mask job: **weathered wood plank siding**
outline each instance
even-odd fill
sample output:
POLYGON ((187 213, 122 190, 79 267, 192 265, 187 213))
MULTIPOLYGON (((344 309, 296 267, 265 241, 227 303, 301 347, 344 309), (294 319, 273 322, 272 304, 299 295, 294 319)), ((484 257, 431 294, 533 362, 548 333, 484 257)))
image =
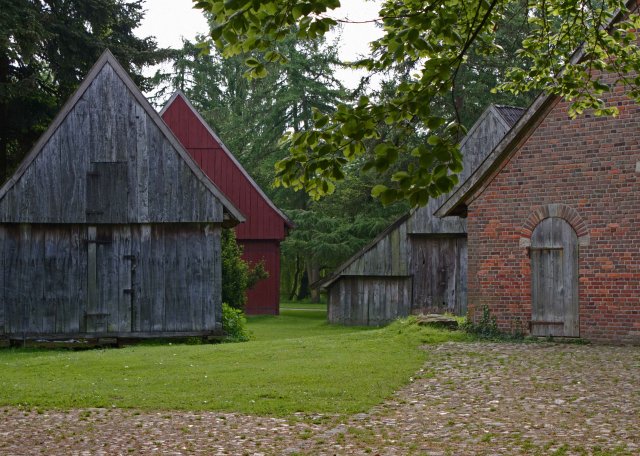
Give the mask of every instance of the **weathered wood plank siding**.
POLYGON ((220 230, 242 220, 242 215, 199 169, 112 56, 106 52, 43 137, 0 191, 0 335, 11 338, 129 336, 138 337, 194 334, 207 335, 222 328, 220 230))
MULTIPOLYGON (((329 312, 329 321, 347 324, 379 324, 399 316, 407 315, 411 312, 452 312, 458 315, 465 315, 467 307, 467 262, 466 219, 461 217, 438 218, 434 214, 450 195, 443 195, 429 201, 427 205, 415 210, 389 227, 369 245, 339 268, 328 280, 329 312), (393 288, 390 283, 400 283, 393 276, 406 276, 412 285, 406 302, 403 297, 406 288, 393 288), (401 306, 392 311, 389 306, 401 306)), ((504 136, 512 125, 500 113, 500 108, 493 106, 487 109, 461 142, 460 147, 463 157, 463 171, 460 176, 460 183, 464 182, 504 136)))
POLYGON ((408 275, 408 259, 409 249, 406 224, 402 224, 380 239, 373 247, 366 251, 345 269, 341 274, 348 275, 365 275, 369 276, 408 275))
POLYGON ((462 316, 466 311, 466 237, 460 236, 435 237, 417 236, 412 236, 411 241, 412 246, 411 269, 414 273, 412 311, 424 313, 437 313, 450 312, 462 316))
POLYGON ((25 223, 146 223, 173 222, 223 222, 223 210, 221 202, 199 181, 168 139, 131 94, 129 89, 110 65, 106 64, 93 82, 69 112, 61 125, 52 135, 42 150, 0 201, 0 222, 25 223))
POLYGON ((412 279, 408 277, 375 277, 343 276, 329 289, 328 298, 328 322, 347 325, 376 326, 386 324, 397 318, 408 316, 410 312, 412 279))
POLYGON ((100 225, 98 229, 77 225, 53 227, 49 225, 0 225, 2 277, 0 304, 3 334, 19 338, 22 334, 110 333, 181 331, 206 331, 220 329, 220 258, 220 226, 195 224, 139 225, 100 225), (96 274, 91 279, 91 262, 95 262, 96 274), (96 289, 91 297, 90 287, 96 289))

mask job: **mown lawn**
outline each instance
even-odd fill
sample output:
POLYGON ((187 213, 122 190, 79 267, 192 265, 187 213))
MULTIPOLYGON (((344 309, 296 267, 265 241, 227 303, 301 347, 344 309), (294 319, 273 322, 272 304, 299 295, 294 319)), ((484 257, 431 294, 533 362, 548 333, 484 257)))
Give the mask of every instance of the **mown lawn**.
POLYGON ((277 317, 251 317, 248 323, 255 339, 245 343, 208 345, 174 345, 138 346, 121 349, 74 351, 56 351, 9 349, 0 350, 0 405, 34 407, 39 409, 56 408, 113 407, 148 409, 213 410, 269 415, 286 416, 296 412, 348 414, 366 411, 403 385, 425 360, 425 353, 418 348, 420 344, 466 339, 465 334, 423 328, 413 324, 398 322, 384 329, 347 328, 325 324, 323 311, 284 311, 277 317))

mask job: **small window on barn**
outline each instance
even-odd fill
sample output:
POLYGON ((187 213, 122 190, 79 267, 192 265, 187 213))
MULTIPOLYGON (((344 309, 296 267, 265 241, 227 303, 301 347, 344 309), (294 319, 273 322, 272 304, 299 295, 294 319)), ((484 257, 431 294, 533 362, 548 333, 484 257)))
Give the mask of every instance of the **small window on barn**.
POLYGON ((115 223, 127 221, 128 190, 128 166, 126 162, 93 162, 87 177, 87 222, 99 223, 104 222, 115 223))

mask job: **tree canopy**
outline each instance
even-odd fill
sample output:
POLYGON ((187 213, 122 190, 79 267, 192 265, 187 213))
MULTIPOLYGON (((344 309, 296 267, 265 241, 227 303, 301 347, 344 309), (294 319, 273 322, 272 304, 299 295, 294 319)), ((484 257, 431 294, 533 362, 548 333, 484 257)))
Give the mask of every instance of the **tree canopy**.
MULTIPOLYGON (((570 115, 575 116, 590 108, 597 115, 616 115, 616 108, 606 106, 600 96, 620 83, 628 86, 630 95, 640 101, 640 78, 633 74, 640 71, 640 59, 635 32, 640 26, 639 15, 629 12, 623 0, 383 0, 374 19, 382 28, 384 35, 370 44, 370 55, 351 65, 372 73, 393 73, 406 75, 389 96, 361 95, 358 99, 341 103, 331 113, 315 112, 312 123, 300 131, 290 131, 286 139, 291 155, 277 163, 277 183, 304 190, 316 197, 331 193, 348 165, 385 174, 400 157, 413 157, 393 173, 391 185, 375 185, 371 193, 385 203, 407 198, 413 206, 425 204, 428 198, 450 190, 457 181, 456 175, 461 169, 461 157, 456 145, 463 133, 462 120, 456 111, 456 97, 465 84, 463 76, 465 65, 502 55, 504 50, 500 45, 500 31, 509 25, 514 10, 520 9, 527 23, 517 52, 518 65, 506 71, 504 79, 496 78, 497 88, 515 93, 545 91, 572 101, 570 115), (381 132, 387 127, 424 134, 427 140, 420 144, 403 141, 403 134, 385 138, 381 132), (606 84, 598 77, 603 71, 617 76, 613 84, 606 84), (452 100, 453 114, 438 107, 447 96, 452 100), (367 153, 367 141, 376 141, 373 153, 367 153)), ((276 45, 294 30, 302 41, 322 36, 341 22, 331 14, 341 3, 337 0, 194 0, 197 7, 212 15, 211 37, 226 58, 245 54, 248 77, 265 77, 269 64, 287 61, 276 45)))

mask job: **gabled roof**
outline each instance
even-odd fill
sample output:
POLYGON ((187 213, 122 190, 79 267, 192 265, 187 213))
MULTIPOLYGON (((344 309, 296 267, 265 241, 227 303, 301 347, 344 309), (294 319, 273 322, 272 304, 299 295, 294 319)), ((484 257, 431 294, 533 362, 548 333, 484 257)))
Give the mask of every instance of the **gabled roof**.
POLYGON ((456 189, 434 214, 440 217, 466 214, 466 202, 485 182, 492 175, 500 169, 500 165, 524 143, 532 131, 541 121, 559 98, 541 94, 530 106, 515 125, 499 143, 465 182, 456 189))
POLYGON ((178 98, 182 100, 211 136, 219 145, 224 152, 228 157, 241 172, 250 184, 273 210, 281 217, 288 228, 293 228, 294 224, 270 199, 261 188, 248 173, 206 121, 181 90, 176 90, 165 104, 159 113, 161 117, 165 112, 178 98))
POLYGON ((407 221, 413 212, 412 210, 409 213, 405 214, 400 217, 386 228, 370 242, 362 248, 355 254, 339 266, 327 276, 309 285, 312 288, 326 288, 339 279, 342 273, 357 260, 373 248, 386 236, 407 221))
POLYGON ((0 189, 0 199, 1 201, 16 184, 34 162, 74 108, 107 64, 111 68, 126 87, 137 102, 184 162, 197 180, 222 204, 225 221, 228 225, 234 225, 245 220, 244 216, 240 212, 208 177, 193 160, 140 91, 128 74, 109 50, 105 50, 78 88, 56 116, 47 130, 40 138, 12 176, 0 189))
MULTIPOLYGON (((461 186, 457 188, 435 213, 438 217, 442 217, 466 214, 467 207, 479 190, 488 185, 501 169, 503 165, 516 153, 555 105, 561 100, 559 96, 542 93, 533 102, 512 129, 499 143, 469 178, 461 186)), ((580 62, 585 56, 584 45, 581 45, 569 59, 568 64, 574 64, 580 62)), ((621 13, 619 10, 608 22, 606 29, 610 29, 613 25, 621 19, 621 13)), ((628 0, 625 5, 632 11, 636 10, 637 0, 628 0)))
POLYGON ((510 127, 514 126, 522 116, 526 110, 526 108, 517 107, 504 105, 494 105, 497 111, 500 115, 510 127))

